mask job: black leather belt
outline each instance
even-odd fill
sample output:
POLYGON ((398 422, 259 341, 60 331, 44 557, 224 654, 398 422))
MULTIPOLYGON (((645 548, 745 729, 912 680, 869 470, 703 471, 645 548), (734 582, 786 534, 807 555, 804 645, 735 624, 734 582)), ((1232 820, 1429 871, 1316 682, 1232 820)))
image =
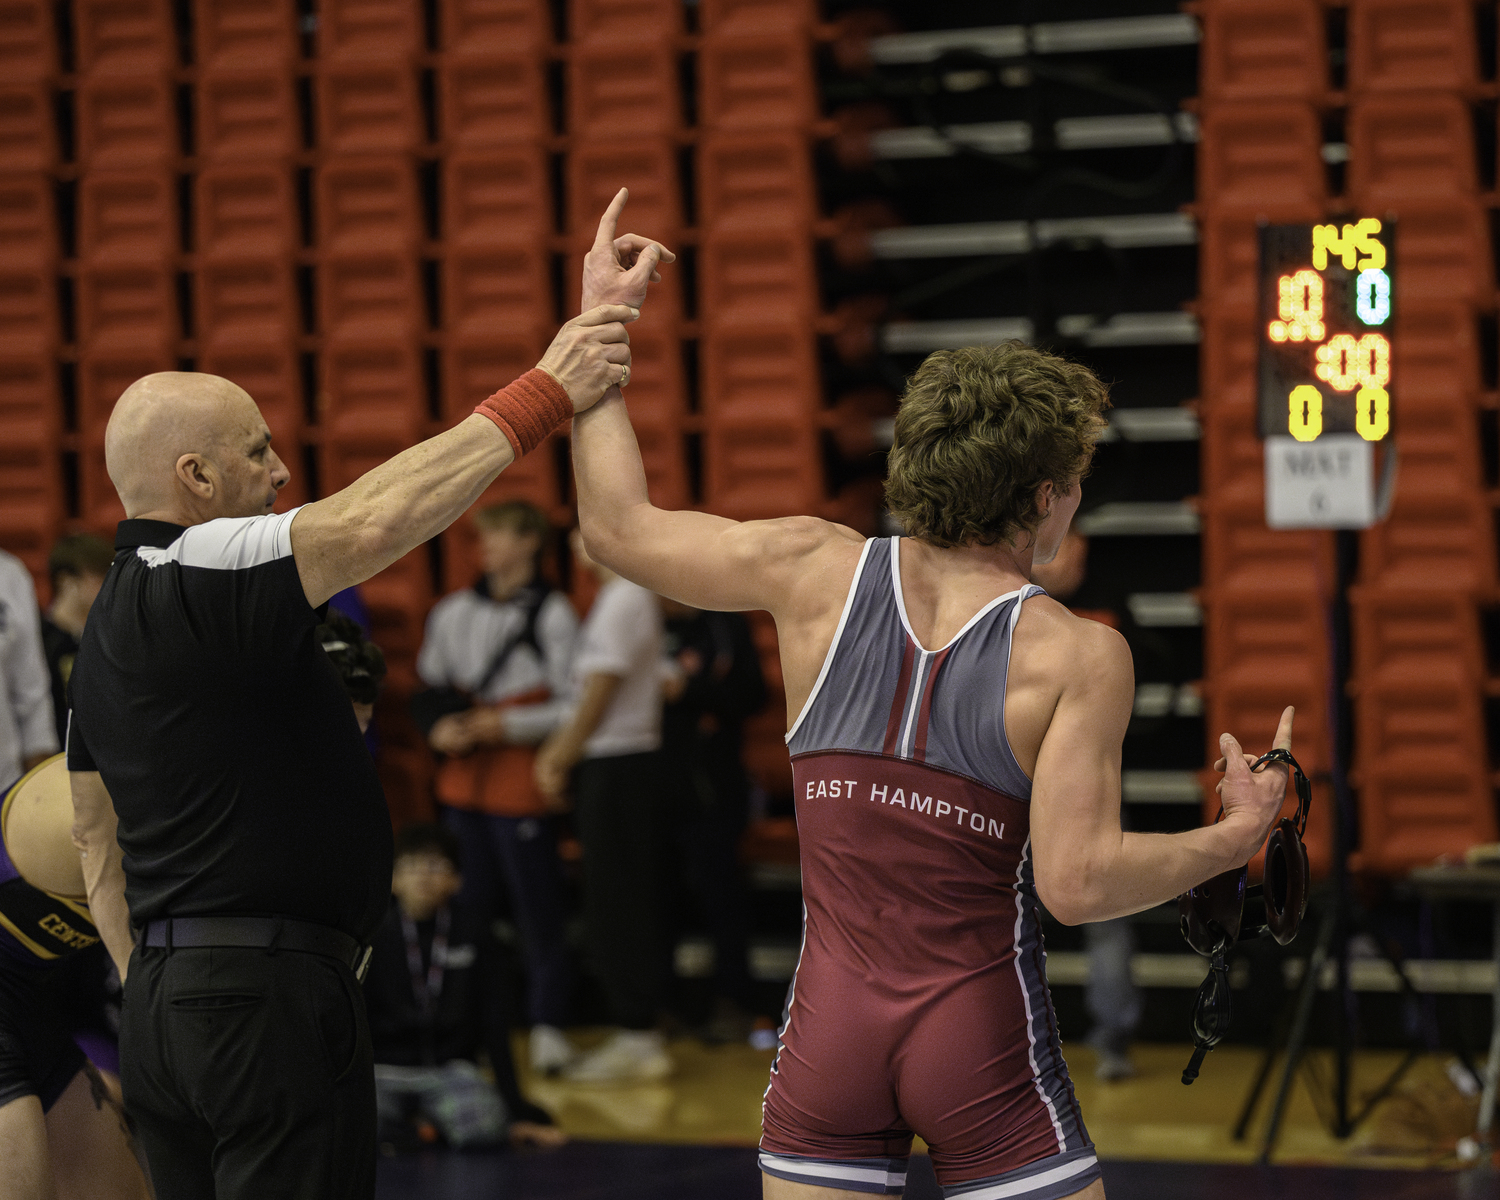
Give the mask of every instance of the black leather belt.
POLYGON ((287 918, 247 917, 178 917, 147 922, 139 931, 138 945, 172 950, 191 948, 253 948, 271 952, 282 949, 322 955, 344 962, 362 981, 372 949, 339 930, 318 924, 287 918))

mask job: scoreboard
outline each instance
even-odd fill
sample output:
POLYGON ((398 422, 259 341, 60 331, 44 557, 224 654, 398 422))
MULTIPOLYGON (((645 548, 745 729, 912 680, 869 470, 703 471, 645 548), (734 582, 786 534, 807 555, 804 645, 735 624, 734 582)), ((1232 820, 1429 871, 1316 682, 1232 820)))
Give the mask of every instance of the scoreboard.
POLYGON ((1392 426, 1393 318, 1395 290, 1393 221, 1363 217, 1350 222, 1310 225, 1263 225, 1260 229, 1259 433, 1263 437, 1287 436, 1308 444, 1327 434, 1356 434, 1367 443, 1381 442, 1390 435, 1392 426))

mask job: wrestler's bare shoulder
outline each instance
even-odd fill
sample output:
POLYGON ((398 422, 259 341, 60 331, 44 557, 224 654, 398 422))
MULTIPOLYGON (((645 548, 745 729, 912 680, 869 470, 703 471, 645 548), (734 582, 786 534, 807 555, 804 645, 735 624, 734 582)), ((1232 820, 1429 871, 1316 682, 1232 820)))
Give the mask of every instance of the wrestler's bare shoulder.
POLYGON ((1026 602, 1016 626, 1014 655, 1029 668, 1043 671, 1063 682, 1074 681, 1081 682, 1118 675, 1121 669, 1133 672, 1133 662, 1128 644, 1118 631, 1097 621, 1079 616, 1050 596, 1036 596, 1026 602))

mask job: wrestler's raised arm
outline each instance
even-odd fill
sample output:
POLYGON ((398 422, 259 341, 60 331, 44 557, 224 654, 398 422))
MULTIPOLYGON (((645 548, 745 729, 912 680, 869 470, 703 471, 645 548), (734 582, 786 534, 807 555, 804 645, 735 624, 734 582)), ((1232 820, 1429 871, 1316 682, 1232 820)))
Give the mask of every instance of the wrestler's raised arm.
MULTIPOLYGON (((809 559, 830 543, 859 544, 858 535, 816 518, 795 517, 766 521, 738 522, 702 512, 660 510, 651 504, 639 450, 620 389, 612 387, 597 405, 574 419, 573 451, 581 533, 590 556, 614 571, 651 590, 699 608, 718 610, 766 609, 779 616, 796 600, 797 583, 807 578, 809 559)), ((584 267, 583 305, 626 304, 639 308, 658 262, 669 263, 676 257, 660 244, 634 234, 616 235, 617 221, 629 194, 622 188, 605 213, 584 267)))
MULTIPOLYGON (((1048 662, 1035 664, 1040 671, 1063 681, 1063 689, 1041 742, 1034 773, 1031 806, 1031 837, 1038 896, 1056 918, 1066 924, 1100 921, 1153 907, 1222 872, 1244 865, 1260 847, 1282 808, 1287 778, 1283 768, 1251 774, 1238 742, 1227 732, 1221 738, 1225 779, 1218 785, 1226 816, 1217 824, 1174 834, 1135 834, 1121 829, 1121 746, 1134 701, 1134 675, 1130 650, 1119 633, 1095 622, 1065 617, 1056 637, 1045 641, 1048 662)), ((1289 706, 1282 715, 1274 746, 1290 749, 1294 712, 1289 706)))

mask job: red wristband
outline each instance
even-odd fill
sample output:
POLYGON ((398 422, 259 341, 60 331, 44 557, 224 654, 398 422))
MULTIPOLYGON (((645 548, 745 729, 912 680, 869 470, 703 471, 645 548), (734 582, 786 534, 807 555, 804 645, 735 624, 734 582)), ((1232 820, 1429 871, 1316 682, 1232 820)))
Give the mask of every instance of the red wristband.
POLYGON ((493 394, 476 407, 473 411, 492 420, 511 444, 518 459, 536 447, 563 421, 574 416, 572 401, 564 388, 553 376, 539 368, 534 368, 506 387, 493 394))

